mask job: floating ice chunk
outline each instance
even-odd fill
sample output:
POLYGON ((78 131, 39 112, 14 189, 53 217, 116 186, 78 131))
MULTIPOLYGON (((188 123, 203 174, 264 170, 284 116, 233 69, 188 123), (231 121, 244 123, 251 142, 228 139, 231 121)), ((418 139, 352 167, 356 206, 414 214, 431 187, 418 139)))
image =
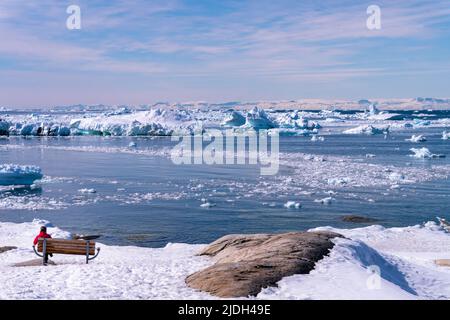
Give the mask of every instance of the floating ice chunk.
POLYGON ((395 172, 393 172, 389 174, 389 180, 393 182, 400 182, 404 180, 405 178, 403 174, 395 172))
POLYGON ((378 108, 377 108, 375 103, 371 103, 369 107, 369 113, 372 115, 377 115, 379 112, 378 108))
POLYGON ((450 140, 450 132, 444 131, 442 134, 442 139, 445 140, 450 140))
POLYGON ((130 142, 128 146, 130 148, 136 148, 137 146, 138 145, 134 142, 130 142))
POLYGON ((376 157, 376 155, 372 154, 366 154, 365 157, 368 158, 372 158, 376 157))
POLYGON ((424 148, 411 148, 410 151, 411 151, 415 154, 409 156, 416 158, 428 159, 437 158, 445 158, 445 155, 441 154, 432 154, 428 148, 422 147, 424 148))
POLYGON ((415 142, 413 143, 423 142, 427 141, 426 137, 425 137, 422 135, 411 135, 413 136, 410 139, 406 139, 406 141, 415 142))
POLYGON ((246 121, 246 118, 240 113, 236 111, 233 111, 231 114, 226 117, 222 124, 222 125, 232 127, 238 127, 244 125, 246 121))
POLYGON ((314 202, 320 203, 326 205, 330 205, 333 201, 334 203, 335 199, 331 197, 325 197, 327 198, 319 199, 314 200, 314 202))
POLYGON ((284 208, 285 207, 289 209, 293 209, 293 208, 297 209, 301 208, 301 204, 298 202, 292 201, 288 201, 284 204, 284 208))
POLYGON ((323 141, 326 139, 322 136, 318 136, 314 135, 313 137, 312 135, 311 141, 323 141))
POLYGON ((387 134, 389 131, 389 127, 386 127, 378 128, 371 125, 362 125, 355 128, 349 129, 344 131, 343 133, 346 134, 363 134, 370 135, 383 134, 387 134))
POLYGON ((329 185, 338 186, 342 186, 347 184, 351 181, 350 180, 349 178, 331 178, 327 180, 327 182, 329 185))
POLYGON ((42 179, 43 176, 39 167, 35 166, 25 166, 10 164, 4 164, 0 166, 0 185, 4 186, 13 185, 28 185, 26 186, 33 185, 34 181, 42 179))
POLYGON ((276 126, 267 116, 263 109, 259 109, 255 106, 253 109, 246 114, 246 121, 245 126, 249 128, 258 129, 268 129, 275 128, 276 126))
POLYGON ((90 193, 92 194, 98 192, 94 189, 92 188, 88 189, 90 188, 85 188, 77 190, 81 193, 90 193))
POLYGON ((416 119, 414 119, 414 125, 419 126, 428 126, 432 123, 428 120, 416 119))
POLYGON ((215 207, 216 205, 216 204, 209 202, 204 202, 206 203, 202 203, 200 206, 200 207, 207 208, 215 207))

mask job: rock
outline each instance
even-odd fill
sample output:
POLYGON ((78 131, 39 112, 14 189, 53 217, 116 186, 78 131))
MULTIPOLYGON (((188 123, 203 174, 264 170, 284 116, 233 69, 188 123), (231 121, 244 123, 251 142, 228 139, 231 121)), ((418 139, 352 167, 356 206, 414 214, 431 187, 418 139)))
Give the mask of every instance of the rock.
POLYGON ((214 265, 193 274, 186 278, 187 285, 193 288, 207 292, 220 297, 240 297, 258 294, 262 288, 274 285, 284 277, 296 274, 307 274, 314 268, 316 262, 322 259, 334 245, 330 239, 343 236, 330 232, 291 232, 293 233, 275 234, 233 235, 224 236, 212 243, 199 254, 212 256, 215 261, 214 265))
POLYGON ((341 220, 345 222, 360 223, 370 223, 378 221, 377 219, 367 217, 363 216, 353 215, 346 215, 341 217, 341 220))
MULTIPOLYGON (((43 266, 42 261, 42 259, 34 259, 32 260, 26 261, 13 264, 14 267, 24 267, 39 266, 43 266)), ((55 265, 57 264, 50 260, 48 260, 48 265, 55 265)))
POLYGON ((4 253, 4 252, 12 250, 17 249, 17 247, 11 246, 2 246, 4 247, 0 247, 0 253, 4 253))

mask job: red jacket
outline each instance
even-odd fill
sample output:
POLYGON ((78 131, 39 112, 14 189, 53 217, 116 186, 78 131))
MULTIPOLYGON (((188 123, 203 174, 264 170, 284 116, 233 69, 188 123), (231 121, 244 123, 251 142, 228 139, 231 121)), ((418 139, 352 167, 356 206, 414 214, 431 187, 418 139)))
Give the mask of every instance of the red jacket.
POLYGON ((41 233, 35 238, 33 243, 35 244, 33 245, 37 245, 39 237, 40 238, 50 238, 52 237, 48 234, 43 232, 39 232, 41 233))

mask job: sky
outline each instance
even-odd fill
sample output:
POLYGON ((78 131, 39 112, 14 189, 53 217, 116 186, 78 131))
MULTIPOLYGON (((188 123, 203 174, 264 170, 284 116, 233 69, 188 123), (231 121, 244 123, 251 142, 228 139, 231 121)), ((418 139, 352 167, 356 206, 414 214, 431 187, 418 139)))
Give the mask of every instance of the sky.
POLYGON ((198 101, 220 102, 231 101, 292 100, 308 98, 339 99, 434 97, 450 98, 450 0, 420 1, 413 0, 379 1, 223 0, 6 0, 0 0, 0 107, 38 107, 79 104, 149 104, 162 101, 175 102, 198 101), (366 9, 371 5, 378 5, 381 13, 381 30, 368 30, 366 22, 370 15, 366 9), (65 24, 70 15, 66 11, 70 5, 79 5, 81 29, 69 30, 65 24))

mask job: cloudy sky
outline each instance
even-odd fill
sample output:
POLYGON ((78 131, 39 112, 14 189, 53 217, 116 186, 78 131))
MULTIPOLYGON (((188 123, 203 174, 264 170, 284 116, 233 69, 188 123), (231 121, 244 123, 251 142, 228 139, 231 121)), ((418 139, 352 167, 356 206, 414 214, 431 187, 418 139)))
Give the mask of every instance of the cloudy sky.
POLYGON ((139 104, 167 101, 175 102, 196 100, 211 101, 286 100, 305 98, 346 98, 350 99, 430 96, 450 98, 450 0, 421 1, 411 0, 382 1, 218 0, 49 0, 0 0, 0 106, 12 107, 65 105, 82 103, 139 104), (381 30, 370 30, 366 27, 367 7, 373 3, 381 7, 381 30), (78 5, 81 9, 81 30, 67 30, 68 5, 78 5))

